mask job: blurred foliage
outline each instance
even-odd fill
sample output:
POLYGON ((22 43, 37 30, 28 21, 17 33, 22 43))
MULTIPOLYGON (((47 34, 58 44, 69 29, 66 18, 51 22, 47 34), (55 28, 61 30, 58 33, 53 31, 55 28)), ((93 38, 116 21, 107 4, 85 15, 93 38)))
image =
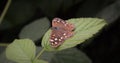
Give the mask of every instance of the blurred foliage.
POLYGON ((92 62, 82 51, 78 50, 75 48, 69 48, 71 49, 67 49, 56 53, 54 57, 52 58, 50 63, 92 63, 92 62))
POLYGON ((50 26, 50 23, 48 19, 46 18, 40 18, 42 19, 38 19, 33 22, 30 24, 24 27, 21 31, 19 35, 19 38, 22 38, 20 39, 25 38, 29 38, 33 40, 33 41, 37 41, 38 39, 42 38, 42 37, 46 31, 47 31, 50 26))
MULTIPOLYGON (((66 0, 12 0, 12 2, 4 19, 0 25, 0 43, 10 43, 16 38, 25 38, 37 37, 37 39, 32 39, 39 42, 40 42, 41 39, 46 31, 50 26, 49 22, 51 22, 51 18, 52 19, 55 17, 59 17, 63 19, 69 19, 75 17, 73 18, 84 17, 99 17, 105 19, 108 23, 112 23, 116 21, 117 20, 119 21, 120 13, 120 0, 68 0, 70 1, 66 0), (34 26, 36 25, 31 25, 33 22, 33 24, 35 23, 37 19, 43 18, 44 17, 50 21, 46 21, 43 23, 42 21, 38 23, 40 26, 41 27, 35 27, 37 26, 39 25, 34 26), (39 28, 45 27, 44 26, 44 24, 46 29, 44 29, 40 30, 39 28), (37 29, 32 29, 32 27, 34 28, 38 28, 39 30, 37 32, 37 29), (43 33, 38 33, 41 32, 43 33), (28 30, 27 28, 28 26, 28 30), (27 32, 29 33, 26 33, 27 32), (24 35, 25 34, 27 35, 24 35), (32 35, 34 36, 31 36, 32 35)), ((99 53, 97 50, 97 49, 98 46, 93 47, 96 48, 95 50, 89 51, 92 49, 86 49, 88 53, 86 54, 96 55, 93 57, 92 55, 91 58, 95 60, 97 55, 93 54, 96 53, 93 51, 97 51, 99 53)), ((0 0, 0 14, 1 14, 7 1, 8 0, 0 0)), ((1 63, 1 60, 5 57, 1 56, 1 55, 5 55, 2 53, 4 50, 5 49, 1 46, 0 45, 0 63, 1 63)), ((100 59, 106 61, 110 61, 105 59, 107 58, 100 57, 100 59)), ((99 46, 102 47, 100 53, 103 52, 104 48, 103 46, 99 46)), ((111 37, 112 32, 106 37, 111 37)), ((119 61, 115 59, 113 63, 116 61, 116 63, 118 62, 119 63, 120 61, 119 61)), ((95 61, 100 63, 100 60, 98 60, 99 58, 96 60, 95 61)), ((119 22, 116 23, 118 23, 118 24, 116 28, 118 27, 118 29, 119 29, 119 22)), ((117 30, 116 30, 117 32, 113 31, 114 33, 118 33, 119 30, 117 30)), ((117 39, 119 36, 115 38, 114 38, 117 43, 117 39)), ((104 38, 108 40, 108 38, 104 37, 104 38)), ((114 30, 115 28, 111 29, 114 30)), ((112 41, 112 38, 111 39, 110 41, 112 41)), ((107 42, 111 43, 109 41, 107 42)), ((117 44, 115 42, 113 43, 117 44)), ((108 53, 104 54, 106 55, 108 53)), ((118 35, 120 34, 115 34, 118 35)), ((115 48, 117 47, 112 47, 115 48)), ((102 60, 101 62, 103 63, 102 60)), ((39 43, 38 45, 40 45, 39 43)), ((114 46, 116 46, 115 44, 114 46)), ((107 50, 109 49, 105 49, 107 50)), ((109 51, 105 51, 107 52, 109 51)), ((101 54, 100 56, 102 56, 101 54)), ((119 40, 118 41, 119 43, 119 40)))

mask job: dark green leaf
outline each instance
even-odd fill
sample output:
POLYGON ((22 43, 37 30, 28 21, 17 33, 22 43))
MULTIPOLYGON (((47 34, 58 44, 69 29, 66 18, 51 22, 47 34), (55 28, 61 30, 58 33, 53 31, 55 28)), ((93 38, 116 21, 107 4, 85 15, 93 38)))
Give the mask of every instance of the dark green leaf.
POLYGON ((0 63, 14 63, 16 62, 11 61, 6 58, 5 51, 3 51, 7 48, 5 47, 0 47, 0 63))
POLYGON ((120 15, 120 11, 119 13, 120 9, 120 0, 117 0, 117 1, 108 6, 105 6, 105 8, 97 14, 97 17, 103 18, 109 22, 107 23, 111 23, 118 19, 120 15))
MULTIPOLYGON (((50 62, 55 53, 55 52, 44 51, 39 59, 42 59, 46 61, 50 62)), ((44 48, 40 47, 37 47, 37 51, 36 52, 37 54, 41 52, 40 51, 44 48)))
POLYGON ((50 63, 92 63, 90 59, 85 55, 87 54, 85 54, 81 51, 78 50, 74 48, 70 48, 72 49, 67 49, 56 53, 54 57, 52 59, 50 63))
POLYGON ((11 61, 6 58, 5 51, 1 53, 0 56, 0 63, 16 63, 12 61, 11 61))
POLYGON ((39 59, 33 61, 35 62, 32 63, 49 63, 43 60, 37 60, 39 59))
POLYGON ((34 41, 35 41, 41 38, 48 29, 50 26, 49 20, 46 18, 42 18, 37 20, 36 20, 30 24, 24 27, 19 35, 20 38, 29 38, 33 40, 34 41))

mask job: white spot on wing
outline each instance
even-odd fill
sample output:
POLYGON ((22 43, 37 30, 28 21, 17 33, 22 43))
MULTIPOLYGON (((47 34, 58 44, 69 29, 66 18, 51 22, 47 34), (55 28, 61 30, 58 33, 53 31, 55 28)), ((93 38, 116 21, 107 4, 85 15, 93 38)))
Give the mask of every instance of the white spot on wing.
POLYGON ((63 37, 60 37, 60 39, 63 39, 63 37))
POLYGON ((56 22, 61 22, 59 20, 56 22))
POLYGON ((65 21, 60 21, 64 24, 65 24, 65 21))
POLYGON ((56 37, 54 40, 58 40, 56 37))
POLYGON ((51 39, 50 39, 51 42, 55 41, 51 39))
POLYGON ((61 41, 61 39, 58 40, 61 41))
POLYGON ((58 20, 54 19, 53 19, 54 22, 58 20))
POLYGON ((66 35, 66 33, 62 34, 65 35, 66 35))
POLYGON ((52 45, 54 45, 53 41, 51 44, 52 45))
POLYGON ((67 24, 63 24, 66 26, 67 26, 67 24))
POLYGON ((57 44, 59 43, 55 42, 53 43, 57 44))

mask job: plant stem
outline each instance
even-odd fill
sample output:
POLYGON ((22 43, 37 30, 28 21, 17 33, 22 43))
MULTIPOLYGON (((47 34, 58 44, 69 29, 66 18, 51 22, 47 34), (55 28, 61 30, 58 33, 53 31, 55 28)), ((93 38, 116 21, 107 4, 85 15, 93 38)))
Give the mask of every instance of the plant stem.
POLYGON ((6 43, 0 43, 0 46, 8 46, 10 44, 6 43))
POLYGON ((37 55, 35 59, 38 59, 42 54, 45 50, 44 47, 37 55))
POLYGON ((11 0, 8 0, 2 13, 0 17, 0 23, 1 23, 9 7, 11 2, 11 0))

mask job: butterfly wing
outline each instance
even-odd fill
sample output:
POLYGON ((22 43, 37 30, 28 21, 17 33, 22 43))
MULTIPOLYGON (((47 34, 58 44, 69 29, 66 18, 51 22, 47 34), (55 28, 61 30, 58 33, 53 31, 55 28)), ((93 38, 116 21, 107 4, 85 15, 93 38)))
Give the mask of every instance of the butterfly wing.
POLYGON ((65 30, 70 31, 74 30, 74 25, 63 20, 59 18, 54 18, 52 21, 52 27, 56 27, 63 28, 65 30))
POLYGON ((73 35, 73 31, 72 31, 74 28, 75 27, 71 24, 67 22, 66 22, 63 20, 59 18, 54 18, 52 22, 52 32, 50 38, 50 43, 52 47, 57 47, 63 43, 64 41, 65 40, 73 35))
POLYGON ((61 35, 63 35, 63 31, 61 30, 52 30, 51 36, 50 39, 50 43, 52 47, 57 47, 62 44, 63 41, 65 40, 63 36, 61 35))

